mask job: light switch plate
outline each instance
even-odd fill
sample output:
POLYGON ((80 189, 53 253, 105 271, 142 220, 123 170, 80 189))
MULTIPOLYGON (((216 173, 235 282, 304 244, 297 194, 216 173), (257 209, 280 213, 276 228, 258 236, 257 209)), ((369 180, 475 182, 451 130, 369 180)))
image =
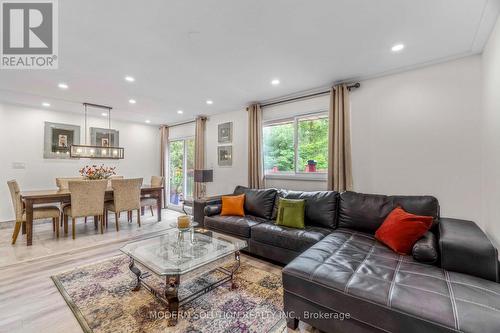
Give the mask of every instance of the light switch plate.
POLYGON ((15 169, 26 169, 26 164, 22 162, 13 162, 12 164, 12 168, 15 169))

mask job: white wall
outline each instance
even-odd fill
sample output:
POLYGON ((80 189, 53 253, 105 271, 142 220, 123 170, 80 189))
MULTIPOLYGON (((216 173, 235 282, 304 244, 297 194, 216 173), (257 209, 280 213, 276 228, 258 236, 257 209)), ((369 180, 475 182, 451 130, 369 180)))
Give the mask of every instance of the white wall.
MULTIPOLYGON (((0 166, 2 171, 0 175, 0 221, 12 220, 14 215, 9 192, 6 183, 9 179, 17 179, 22 190, 29 190, 55 188, 55 177, 76 176, 80 167, 90 164, 104 163, 105 165, 117 167, 117 173, 126 177, 144 177, 144 182, 149 184, 150 176, 159 174, 159 132, 158 127, 126 122, 112 121, 112 127, 120 131, 120 146, 125 147, 125 160, 92 160, 88 159, 74 160, 43 159, 44 133, 44 121, 81 125, 81 142, 84 142, 84 134, 83 119, 81 115, 63 112, 56 112, 47 110, 26 108, 7 104, 0 104, 0 140, 1 144, 0 159, 0 166), (25 164, 26 169, 13 169, 12 162, 20 162, 25 164)), ((107 127, 107 121, 103 118, 89 118, 88 127, 107 127)))
POLYGON ((482 74, 483 82, 483 93, 482 98, 483 110, 483 114, 481 130, 482 134, 482 174, 481 189, 482 195, 481 224, 486 230, 492 240, 499 246, 500 244, 500 19, 499 19, 483 53, 482 74))
POLYGON ((247 113, 245 109, 238 111, 214 115, 209 117, 206 123, 206 136, 205 155, 206 167, 214 170, 214 182, 207 184, 207 196, 229 193, 232 193, 236 185, 242 185, 246 186, 248 183, 248 151, 247 138, 248 134, 247 121, 247 113), (218 137, 218 125, 227 122, 233 122, 233 139, 231 144, 233 153, 233 165, 230 167, 219 167, 217 155, 218 137))
MULTIPOLYGON (((473 56, 458 60, 398 74, 365 81, 361 83, 361 88, 352 92, 351 99, 353 171, 354 189, 361 192, 389 194, 428 194, 436 196, 440 202, 443 216, 479 220, 480 216, 480 134, 481 56, 473 56)), ((498 138, 495 143, 498 147, 498 138)))

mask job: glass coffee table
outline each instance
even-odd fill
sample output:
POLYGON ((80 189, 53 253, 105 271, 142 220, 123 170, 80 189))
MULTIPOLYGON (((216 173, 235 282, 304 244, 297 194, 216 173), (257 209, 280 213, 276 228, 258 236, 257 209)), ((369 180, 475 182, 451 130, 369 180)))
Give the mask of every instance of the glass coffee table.
POLYGON ((119 249, 130 257, 129 267, 138 280, 132 290, 137 291, 143 286, 167 306, 171 316, 171 324, 176 325, 179 305, 185 304, 218 287, 227 282, 231 282, 231 289, 237 288, 233 280, 234 274, 240 266, 240 250, 247 247, 247 242, 239 239, 210 231, 191 229, 187 231, 181 231, 173 228, 162 235, 129 243, 119 249), (186 276, 190 273, 203 271, 204 269, 208 270, 215 269, 221 273, 223 277, 207 286, 203 286, 200 290, 191 293, 183 298, 179 299, 179 288, 182 276, 186 276), (165 280, 165 290, 159 290, 151 285, 145 280, 153 274, 165 280), (216 264, 229 259, 234 260, 234 263, 230 269, 218 266, 216 264), (138 266, 145 268, 145 272, 141 271, 138 266))

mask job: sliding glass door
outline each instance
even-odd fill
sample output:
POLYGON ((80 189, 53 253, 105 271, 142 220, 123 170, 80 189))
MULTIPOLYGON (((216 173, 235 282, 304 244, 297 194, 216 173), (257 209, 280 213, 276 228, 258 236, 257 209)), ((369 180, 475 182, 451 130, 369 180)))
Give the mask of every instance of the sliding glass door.
POLYGON ((180 206, 182 201, 185 199, 192 199, 193 195, 194 179, 194 138, 186 138, 188 139, 171 140, 169 146, 169 191, 168 202, 169 206, 180 206))

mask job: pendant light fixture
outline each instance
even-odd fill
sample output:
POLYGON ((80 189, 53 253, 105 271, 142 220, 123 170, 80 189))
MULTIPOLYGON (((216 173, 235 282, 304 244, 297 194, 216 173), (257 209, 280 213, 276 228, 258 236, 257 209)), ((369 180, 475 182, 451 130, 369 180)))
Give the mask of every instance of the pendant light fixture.
POLYGON ((111 113, 112 107, 101 105, 89 103, 83 103, 84 109, 84 114, 85 140, 85 145, 70 145, 70 158, 82 158, 105 159, 124 159, 124 148, 120 147, 105 146, 101 146, 93 145, 88 144, 87 137, 88 130, 87 125, 87 108, 90 107, 98 108, 107 110, 108 120, 108 129, 110 130, 108 133, 108 143, 111 144, 111 113))

